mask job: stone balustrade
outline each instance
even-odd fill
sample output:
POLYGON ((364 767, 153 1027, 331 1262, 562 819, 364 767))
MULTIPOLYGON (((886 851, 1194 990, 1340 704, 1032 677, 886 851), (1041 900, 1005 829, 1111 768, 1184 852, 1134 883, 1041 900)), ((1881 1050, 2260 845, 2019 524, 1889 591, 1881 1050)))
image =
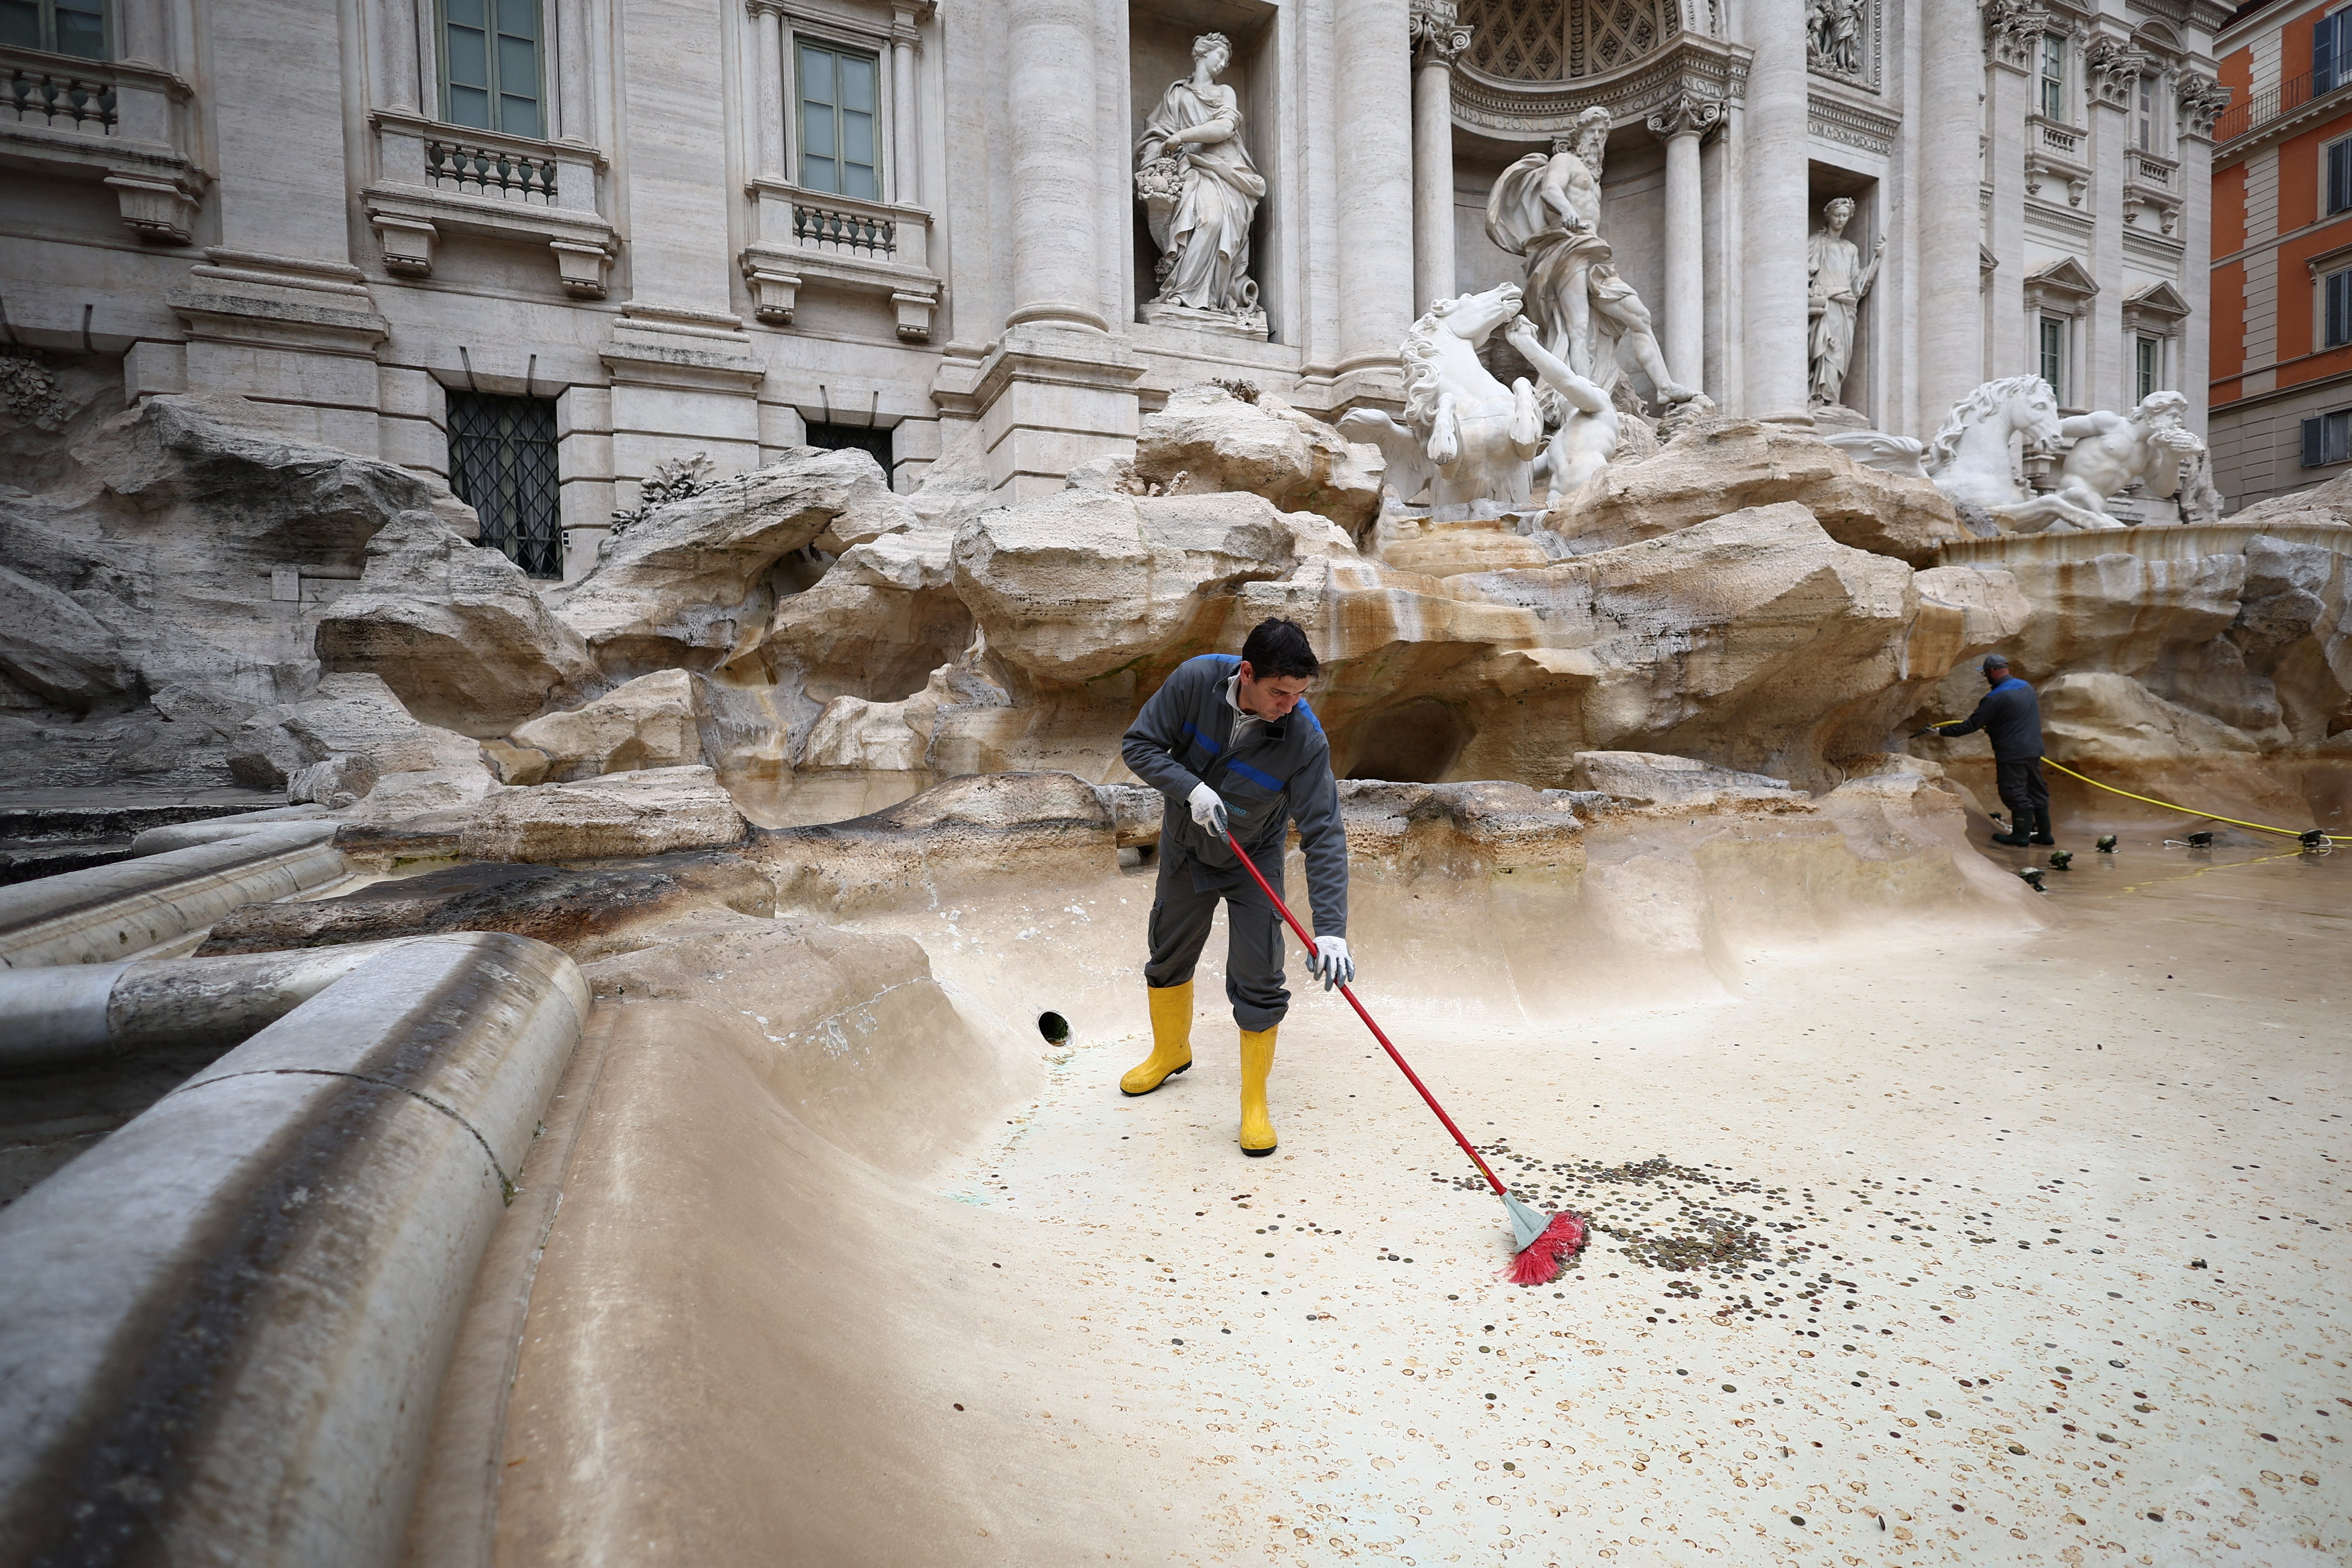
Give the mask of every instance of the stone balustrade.
POLYGON ((896 308, 898 337, 907 342, 929 342, 942 282, 929 266, 930 214, 920 207, 808 191, 781 181, 760 179, 751 183, 758 237, 743 253, 740 265, 752 293, 757 319, 774 326, 792 323, 802 288, 813 283, 856 293, 883 296, 896 308))
POLYGON ((565 293, 579 298, 604 298, 615 241, 600 182, 607 161, 598 149, 575 141, 549 141, 448 125, 397 110, 374 115, 375 179, 362 194, 388 271, 405 277, 430 276, 438 237, 444 230, 543 245, 552 253, 565 293))
POLYGON ((116 193, 123 223, 144 242, 176 245, 189 243, 197 201, 210 181, 192 162, 194 93, 185 81, 168 72, 126 62, 96 61, 14 47, 0 47, 0 152, 12 162, 57 176, 99 180, 116 193))

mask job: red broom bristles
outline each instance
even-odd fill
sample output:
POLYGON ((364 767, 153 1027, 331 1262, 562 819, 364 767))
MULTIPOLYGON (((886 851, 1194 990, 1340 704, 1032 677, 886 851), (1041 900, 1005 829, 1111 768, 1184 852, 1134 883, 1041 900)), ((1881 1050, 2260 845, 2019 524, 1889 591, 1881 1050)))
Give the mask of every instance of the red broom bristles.
POLYGON ((1544 1231, 1517 1254, 1507 1274, 1511 1282, 1527 1287, 1555 1282, 1565 1270, 1568 1263, 1584 1246, 1588 1234, 1582 1218, 1571 1212, 1564 1211, 1553 1217, 1544 1231))

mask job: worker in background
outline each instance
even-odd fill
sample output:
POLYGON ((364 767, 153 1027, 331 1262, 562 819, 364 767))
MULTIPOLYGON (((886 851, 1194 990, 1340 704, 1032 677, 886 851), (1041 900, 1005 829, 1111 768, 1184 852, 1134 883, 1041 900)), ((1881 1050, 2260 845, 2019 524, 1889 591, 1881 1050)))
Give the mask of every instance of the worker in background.
POLYGON ((2042 769, 2042 739, 2037 698, 2032 687, 2011 674, 2006 657, 1991 653, 1982 660, 1981 670, 1990 688, 1967 720, 1939 724, 1917 733, 1952 738, 1984 730, 1991 743, 1997 766, 1998 794, 2012 818, 2010 833, 1993 835, 1991 842, 2016 847, 2054 844, 2049 794, 2042 769))
POLYGON ((1193 974, 1219 902, 1225 904, 1228 932, 1225 988, 1240 1033, 1242 1113, 1239 1142, 1245 1155, 1271 1155, 1277 1141, 1265 1098, 1278 1025, 1286 1011, 1280 917, 1228 847, 1227 831, 1280 895, 1288 822, 1298 825, 1317 938, 1307 967, 1328 988, 1351 981, 1355 968, 1346 943, 1348 852, 1326 737, 1303 696, 1320 668, 1304 631, 1289 620, 1268 619, 1251 631, 1239 655, 1206 654, 1183 663, 1146 705, 1122 741, 1122 757, 1134 774, 1166 797, 1145 972, 1153 1039, 1150 1055, 1120 1080, 1124 1094, 1145 1095, 1190 1066, 1193 974))

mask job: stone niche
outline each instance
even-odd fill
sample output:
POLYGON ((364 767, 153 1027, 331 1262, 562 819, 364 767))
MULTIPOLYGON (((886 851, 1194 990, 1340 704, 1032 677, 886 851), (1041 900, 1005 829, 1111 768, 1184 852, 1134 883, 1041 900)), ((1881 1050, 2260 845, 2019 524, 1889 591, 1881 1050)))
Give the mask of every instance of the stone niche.
MULTIPOLYGON (((1842 197, 1853 201, 1855 209, 1843 236, 1856 246, 1865 264, 1885 230, 1886 213, 1879 182, 1870 175, 1817 161, 1810 164, 1808 204, 1804 220, 1806 235, 1827 226, 1823 210, 1831 200, 1842 197)), ((1845 422, 1851 428, 1880 428, 1875 421, 1882 403, 1883 368, 1876 363, 1880 301, 1888 282, 1885 262, 1892 257, 1892 246, 1857 314, 1854 342, 1840 404, 1853 413, 1845 422)), ((1833 414, 1822 424, 1825 434, 1841 416, 1833 414)), ((1810 357, 1810 325, 1806 347, 1810 357)))
MULTIPOLYGON (((1663 325, 1664 291, 1664 148, 1638 121, 1612 131, 1602 174, 1602 207, 1600 229, 1613 248, 1612 263, 1663 325)), ((1508 166, 1528 153, 1551 152, 1550 141, 1512 142, 1457 126, 1454 134, 1455 293, 1479 292, 1505 282, 1525 284, 1525 261, 1495 246, 1486 233, 1486 204, 1495 184, 1508 166)), ((1503 380, 1533 372, 1496 333, 1480 357, 1503 380)), ((1628 366, 1624 380, 1646 398, 1652 393, 1646 377, 1628 366)), ((1698 373, 1669 365, 1674 373, 1694 381, 1698 373)))
MULTIPOLYGON (((1258 0, 1131 0, 1129 14, 1129 130, 1126 150, 1127 197, 1131 220, 1132 286, 1137 321, 1143 320, 1141 308, 1160 293, 1154 272, 1160 254, 1150 235, 1143 206, 1135 198, 1135 147, 1169 83, 1193 72, 1192 40, 1208 32, 1223 33, 1233 45, 1232 61, 1217 79, 1235 89, 1244 119, 1243 142, 1267 188, 1252 222, 1250 276, 1256 280, 1272 341, 1284 341, 1285 325, 1281 282, 1287 269, 1277 262, 1297 231, 1284 173, 1279 57, 1275 46, 1277 9, 1258 0)), ((1177 323, 1161 323, 1171 330, 1186 329, 1177 323)))

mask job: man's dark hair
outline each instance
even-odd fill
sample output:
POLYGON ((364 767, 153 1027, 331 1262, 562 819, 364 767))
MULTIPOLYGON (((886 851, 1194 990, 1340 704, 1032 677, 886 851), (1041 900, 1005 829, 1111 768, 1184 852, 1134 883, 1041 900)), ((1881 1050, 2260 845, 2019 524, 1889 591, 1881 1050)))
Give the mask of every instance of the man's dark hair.
POLYGON ((1320 665, 1302 628, 1286 618, 1269 618, 1252 629, 1241 651, 1241 658, 1250 665, 1255 678, 1283 677, 1317 677, 1320 665))

